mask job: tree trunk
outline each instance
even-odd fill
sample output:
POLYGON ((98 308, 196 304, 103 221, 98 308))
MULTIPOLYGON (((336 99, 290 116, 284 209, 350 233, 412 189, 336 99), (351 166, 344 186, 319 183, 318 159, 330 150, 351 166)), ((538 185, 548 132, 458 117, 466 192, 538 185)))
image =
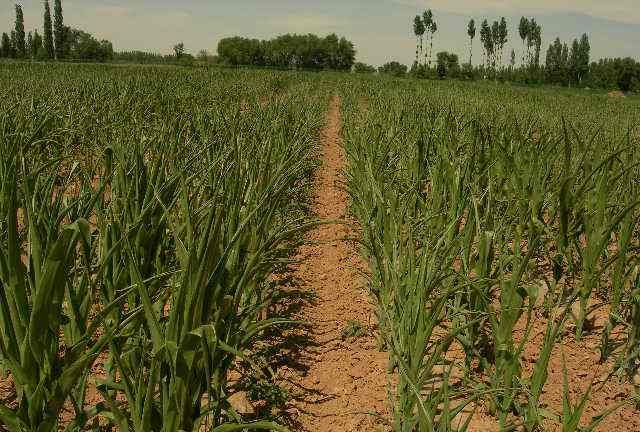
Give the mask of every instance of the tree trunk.
POLYGON ((430 42, 429 59, 429 68, 431 68, 432 60, 433 41, 433 33, 431 33, 430 42))

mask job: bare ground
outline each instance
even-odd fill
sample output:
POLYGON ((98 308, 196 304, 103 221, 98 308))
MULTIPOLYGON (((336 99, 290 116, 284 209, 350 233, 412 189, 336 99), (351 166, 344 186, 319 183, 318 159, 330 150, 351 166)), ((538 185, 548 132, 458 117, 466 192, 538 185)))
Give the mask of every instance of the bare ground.
POLYGON ((340 99, 334 96, 330 103, 326 125, 322 133, 322 164, 315 174, 313 190, 312 211, 322 223, 308 234, 309 244, 300 248, 298 258, 300 262, 293 271, 292 278, 298 282, 298 289, 314 294, 314 298, 303 304, 295 317, 309 323, 304 333, 297 336, 307 342, 289 357, 295 360, 295 365, 285 366, 278 372, 292 396, 287 411, 293 420, 291 429, 310 432, 371 431, 386 430, 387 408, 386 372, 387 354, 378 351, 375 334, 376 318, 366 290, 365 272, 367 268, 359 253, 356 240, 360 233, 355 221, 348 214, 348 194, 344 188, 346 163, 340 135, 341 128, 340 99), (350 324, 353 332, 345 331, 350 324))

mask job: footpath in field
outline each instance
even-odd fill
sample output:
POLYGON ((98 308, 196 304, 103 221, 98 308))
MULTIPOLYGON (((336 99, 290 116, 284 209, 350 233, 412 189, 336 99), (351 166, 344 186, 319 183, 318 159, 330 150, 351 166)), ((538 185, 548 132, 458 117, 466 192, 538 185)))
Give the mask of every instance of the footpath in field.
POLYGON ((360 235, 348 213, 348 194, 345 188, 345 157, 340 135, 341 124, 340 98, 333 97, 327 115, 327 123, 322 133, 322 164, 315 173, 312 209, 318 219, 326 222, 338 220, 348 222, 344 224, 331 223, 319 226, 308 234, 309 244, 299 249, 300 264, 295 267, 293 278, 297 280, 301 291, 313 294, 314 298, 303 305, 296 318, 310 323, 304 336, 308 342, 301 352, 296 352, 298 367, 283 371, 291 397, 292 429, 311 432, 374 431, 384 430, 382 418, 386 417, 386 355, 378 351, 373 327, 376 321, 366 290, 366 284, 362 275, 367 266, 360 257, 357 244, 352 239, 360 235))

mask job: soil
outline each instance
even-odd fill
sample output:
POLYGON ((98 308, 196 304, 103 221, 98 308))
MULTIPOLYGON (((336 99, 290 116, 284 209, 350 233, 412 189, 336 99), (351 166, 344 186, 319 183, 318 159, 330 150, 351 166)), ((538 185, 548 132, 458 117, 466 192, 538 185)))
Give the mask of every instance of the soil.
POLYGON ((366 291, 366 265, 360 256, 356 240, 360 235, 357 224, 348 214, 348 194, 345 188, 345 156, 341 140, 340 98, 334 96, 330 103, 326 125, 322 133, 322 166, 315 172, 311 210, 322 223, 308 234, 308 244, 301 247, 292 276, 301 291, 315 294, 314 298, 303 305, 295 318, 311 323, 300 337, 308 342, 295 353, 296 365, 286 365, 278 372, 291 396, 287 411, 293 419, 291 430, 315 432, 338 431, 388 431, 387 386, 386 364, 388 356, 379 350, 377 345, 374 308, 366 291))
POLYGON ((610 97, 617 98, 622 98, 626 97, 626 94, 624 92, 620 91, 612 91, 608 93, 609 98, 610 97))

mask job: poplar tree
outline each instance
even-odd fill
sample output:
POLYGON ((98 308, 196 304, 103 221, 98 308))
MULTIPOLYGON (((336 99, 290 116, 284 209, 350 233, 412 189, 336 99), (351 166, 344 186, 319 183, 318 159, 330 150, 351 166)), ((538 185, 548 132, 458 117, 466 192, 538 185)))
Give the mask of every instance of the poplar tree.
POLYGON ((485 54, 485 68, 488 68, 490 66, 490 62, 493 55, 494 49, 494 41, 491 28, 489 25, 487 20, 485 19, 482 23, 480 31, 480 35, 481 41, 483 45, 485 54))
POLYGON ((502 17, 499 24, 498 29, 498 38, 497 36, 499 47, 499 61, 502 69, 503 63, 503 58, 504 48, 508 41, 508 28, 506 20, 504 17, 502 17))
POLYGON ((38 59, 41 51, 43 47, 43 40, 41 36, 38 32, 36 29, 33 37, 32 50, 31 54, 34 59, 38 59))
POLYGON ((31 31, 28 33, 26 45, 25 58, 30 58, 32 57, 33 47, 33 34, 31 31))
POLYGON ((54 49, 53 34, 51 16, 49 1, 45 0, 44 3, 44 34, 43 45, 48 59, 53 59, 55 54, 54 49))
POLYGON ((432 20, 430 28, 431 37, 430 38, 430 44, 429 63, 429 67, 431 67, 432 60, 433 44, 434 35, 437 31, 438 29, 437 24, 435 20, 432 20))
POLYGON ((589 72, 590 58, 590 46, 589 39, 587 34, 583 34, 578 45, 579 45, 578 56, 578 84, 580 84, 589 72))
MULTIPOLYGON (((433 21, 433 14, 431 10, 429 9, 423 13, 423 23, 426 32, 430 32, 433 21)), ((428 55, 425 51, 425 66, 427 63, 427 55, 430 59, 431 55, 431 50, 428 50, 428 55)), ((431 34, 431 49, 432 47, 432 40, 433 34, 431 34)), ((430 65, 430 60, 429 63, 430 65)))
POLYGON ((527 57, 528 51, 525 44, 528 38, 530 30, 530 24, 527 18, 523 16, 520 21, 518 31, 519 29, 519 34, 523 44, 522 67, 526 64, 525 58, 527 57))
POLYGON ((499 21, 494 21, 491 27, 491 33, 493 50, 492 55, 493 53, 492 60, 492 65, 494 69, 497 69, 498 58, 498 54, 500 49, 500 25, 499 21))
POLYGON ((470 48, 469 65, 471 66, 472 62, 473 46, 473 41, 476 35, 476 28, 474 19, 470 19, 467 29, 467 35, 469 36, 470 40, 470 48))
POLYGON ((64 56, 64 31, 63 14, 61 0, 54 0, 54 19, 53 30, 55 46, 55 54, 57 59, 62 59, 64 56))
POLYGON ((2 33, 2 37, 0 47, 1 56, 5 58, 9 58, 11 55, 11 41, 9 35, 6 33, 2 33))
POLYGON ((416 64, 420 64, 420 58, 422 57, 423 49, 423 39, 426 29, 423 22, 421 17, 417 14, 414 19, 413 27, 415 35, 417 39, 416 48, 416 64))
POLYGON ((16 52, 16 57, 21 58, 26 57, 26 47, 25 38, 24 17, 22 7, 16 3, 15 8, 16 17, 15 24, 15 33, 14 48, 16 52))

